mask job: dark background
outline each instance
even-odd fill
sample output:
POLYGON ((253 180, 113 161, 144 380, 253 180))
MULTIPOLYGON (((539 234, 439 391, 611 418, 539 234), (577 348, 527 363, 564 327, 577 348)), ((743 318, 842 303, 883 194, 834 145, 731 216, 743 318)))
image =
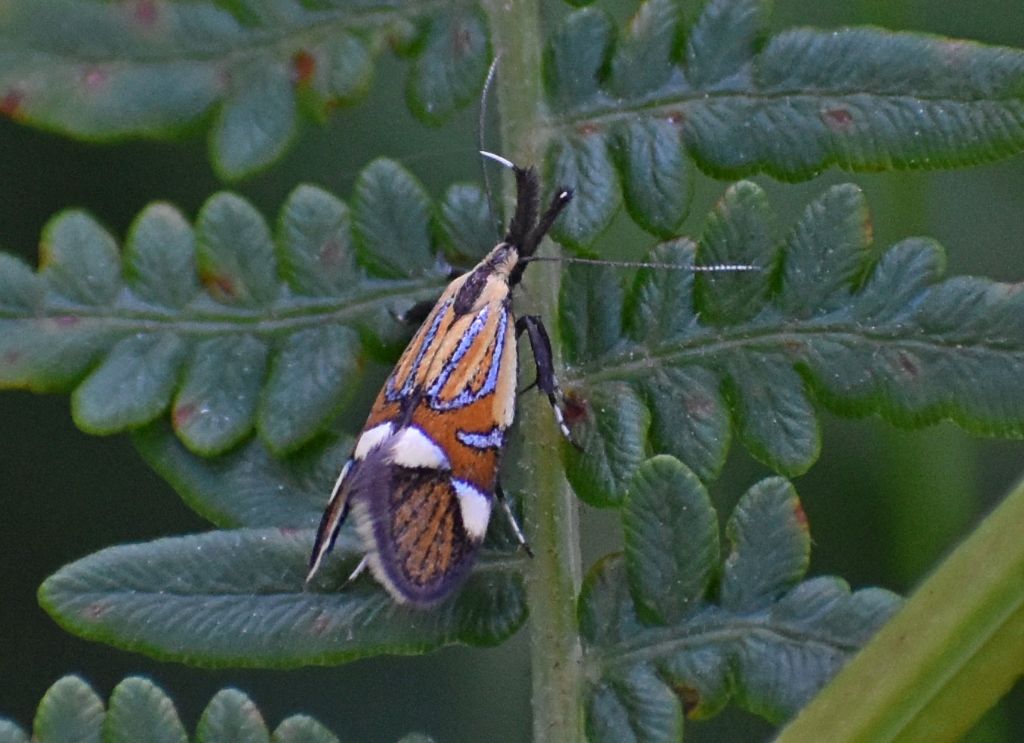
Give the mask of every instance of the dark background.
MULTIPOLYGON (((36 704, 51 682, 70 671, 85 676, 104 697, 126 674, 147 674, 173 697, 190 732, 209 698, 221 687, 234 684, 252 696, 273 726, 290 713, 312 713, 345 741, 391 741, 411 730, 422 730, 442 741, 527 741, 530 733, 528 636, 525 630, 493 651, 452 648, 423 657, 369 659, 340 667, 289 671, 204 671, 163 663, 77 639, 60 631, 35 602, 39 582, 64 564, 109 545, 204 530, 209 526, 180 502, 170 487, 143 464, 124 435, 98 439, 79 432, 70 421, 67 396, 0 393, 0 591, 0 712, 29 728, 36 704)), ((820 462, 796 482, 813 530, 812 574, 839 574, 856 587, 881 585, 903 593, 911 589, 1005 493, 1024 471, 1024 444, 974 438, 947 424, 914 432, 898 431, 873 418, 850 422, 823 413, 824 443, 820 462)), ((172 201, 193 217, 205 198, 223 186, 212 173, 203 138, 174 143, 131 142, 107 147, 74 142, 0 120, 0 246, 35 264, 38 236, 47 219, 66 207, 85 207, 120 237, 143 206, 156 199, 172 201)), ((948 249, 949 274, 971 273, 1008 281, 1024 279, 1024 158, 996 164, 939 173, 851 175, 832 169, 807 184, 786 187, 762 177, 785 229, 808 200, 835 182, 855 181, 867 191, 879 245, 917 234, 934 236, 948 249)), ((296 147, 267 172, 233 186, 272 220, 289 191, 299 182, 317 183, 348 200, 357 170, 378 155, 400 159, 438 197, 453 180, 477 180, 475 112, 467 112, 440 131, 413 122, 403 103, 405 65, 384 57, 367 100, 354 109, 337 111, 324 128, 306 122, 296 147)), ((947 0, 834 2, 777 0, 773 28, 875 24, 1024 47, 1024 5, 1018 0, 947 0)), ((1024 694, 1020 685, 968 736, 971 742, 1024 740, 1024 694)), ((732 710, 710 722, 688 725, 688 740, 764 740, 773 728, 751 716, 732 710)), ((741 491, 765 472, 736 448, 725 476, 712 487, 720 513, 727 513, 741 491)), ((584 512, 587 559, 615 548, 619 537, 613 513, 584 512)), ((726 184, 698 175, 697 195, 686 232, 693 234, 726 184)))

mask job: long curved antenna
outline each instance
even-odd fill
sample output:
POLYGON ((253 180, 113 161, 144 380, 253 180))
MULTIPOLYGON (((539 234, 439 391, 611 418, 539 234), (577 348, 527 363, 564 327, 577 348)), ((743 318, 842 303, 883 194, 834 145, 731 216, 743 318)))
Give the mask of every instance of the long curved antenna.
MULTIPOLYGON (((500 51, 495 56, 489 68, 482 91, 480 100, 478 126, 478 150, 486 156, 490 156, 508 167, 514 167, 508 161, 484 152, 486 146, 485 139, 489 95, 496 75, 500 56, 500 51)), ((496 235, 500 238, 503 228, 503 223, 496 206, 488 170, 482 159, 480 165, 485 194, 490 215, 496 227, 496 235)))
POLYGON ((673 270, 684 270, 693 273, 708 273, 762 271, 762 267, 754 264, 734 264, 724 263, 704 265, 696 264, 676 264, 660 262, 636 261, 608 259, 594 259, 571 256, 542 256, 530 255, 521 259, 524 263, 533 262, 553 262, 572 263, 592 265, 604 265, 627 268, 653 268, 673 270))

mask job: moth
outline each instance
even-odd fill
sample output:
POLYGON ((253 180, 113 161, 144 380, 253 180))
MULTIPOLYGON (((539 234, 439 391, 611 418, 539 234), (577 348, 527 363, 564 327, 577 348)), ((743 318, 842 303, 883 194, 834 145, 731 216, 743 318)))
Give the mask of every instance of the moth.
POLYGON ((499 156, 483 153, 513 170, 516 184, 516 206, 505 236, 480 263, 448 285, 412 339, 378 395, 352 453, 336 481, 316 535, 307 582, 316 574, 346 519, 352 517, 366 553, 353 577, 366 566, 397 602, 426 608, 447 598, 467 578, 485 535, 496 498, 503 504, 522 545, 526 543, 499 488, 498 471, 502 451, 515 414, 518 370, 517 339, 525 332, 531 344, 537 373, 536 387, 548 397, 563 435, 570 436, 558 404, 550 341, 538 316, 514 317, 511 292, 519 284, 530 257, 573 195, 570 189, 559 189, 543 212, 539 211, 539 180, 533 168, 521 168, 499 156))

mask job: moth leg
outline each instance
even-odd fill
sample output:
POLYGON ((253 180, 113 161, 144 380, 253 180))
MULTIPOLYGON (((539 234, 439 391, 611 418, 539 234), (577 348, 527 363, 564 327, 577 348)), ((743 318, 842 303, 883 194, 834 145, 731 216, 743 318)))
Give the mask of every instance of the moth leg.
POLYGON ((356 567, 346 580, 345 584, 352 583, 359 575, 363 573, 368 566, 368 556, 364 555, 356 567))
POLYGON ((529 557, 533 558, 534 554, 528 543, 516 518, 512 511, 511 506, 500 484, 497 484, 495 488, 495 494, 504 511, 514 533, 518 541, 529 557))
POLYGON ((564 437, 576 448, 580 447, 574 440, 565 421, 563 412, 557 400, 560 392, 554 372, 550 339, 542 322, 538 316, 524 315, 516 320, 516 333, 519 337, 524 331, 528 335, 533 354, 536 371, 536 381, 525 389, 536 386, 540 392, 546 395, 552 408, 557 423, 564 437))

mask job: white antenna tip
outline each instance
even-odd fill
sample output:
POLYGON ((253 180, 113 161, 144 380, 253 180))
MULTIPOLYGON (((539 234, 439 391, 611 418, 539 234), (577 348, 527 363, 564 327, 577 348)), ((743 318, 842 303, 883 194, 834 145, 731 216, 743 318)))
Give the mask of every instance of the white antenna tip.
POLYGON ((494 153, 480 149, 479 154, 500 164, 507 168, 514 170, 516 169, 515 164, 506 158, 494 153))

